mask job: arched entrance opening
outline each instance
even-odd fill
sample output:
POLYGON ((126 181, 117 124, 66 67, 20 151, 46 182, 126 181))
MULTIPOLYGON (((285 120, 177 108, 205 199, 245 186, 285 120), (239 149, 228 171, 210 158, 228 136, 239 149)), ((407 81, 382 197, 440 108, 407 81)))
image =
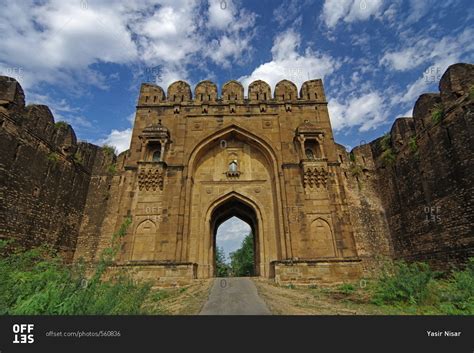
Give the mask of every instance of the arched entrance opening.
POLYGON ((212 252, 213 264, 212 273, 215 278, 217 275, 216 262, 217 240, 216 242, 217 231, 222 224, 232 218, 236 217, 249 225, 253 240, 253 271, 248 275, 259 276, 260 274, 260 253, 259 230, 259 224, 257 214, 254 208, 236 197, 232 197, 227 200, 216 207, 211 214, 210 223, 210 228, 212 240, 212 252))
POLYGON ((222 223, 217 227, 214 250, 215 254, 215 270, 214 272, 216 277, 230 277, 255 276, 255 261, 254 242, 252 229, 248 223, 235 216, 233 216, 222 223))

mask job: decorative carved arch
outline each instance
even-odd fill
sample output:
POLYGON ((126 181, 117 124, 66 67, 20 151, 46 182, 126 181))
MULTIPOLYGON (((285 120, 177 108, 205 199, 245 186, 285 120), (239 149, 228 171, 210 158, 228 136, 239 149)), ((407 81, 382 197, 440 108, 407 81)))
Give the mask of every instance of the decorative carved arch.
POLYGON ((268 162, 272 165, 274 174, 278 175, 278 165, 281 164, 273 148, 267 140, 254 134, 237 124, 233 124, 209 135, 201 140, 195 147, 191 153, 186 164, 187 168, 187 173, 190 174, 194 172, 196 162, 202 154, 203 149, 216 142, 222 141, 227 136, 233 133, 237 136, 240 136, 251 142, 259 148, 264 154, 268 158, 268 162))
MULTIPOLYGON (((258 203, 254 198, 250 196, 240 192, 233 191, 223 195, 219 196, 214 199, 211 203, 206 212, 205 218, 207 222, 211 220, 212 212, 219 207, 226 203, 230 200, 235 199, 245 204, 249 207, 255 211, 258 220, 262 220, 262 213, 261 208, 258 203)), ((247 219, 242 219, 246 222, 250 224, 254 221, 247 219)), ((218 223, 220 224, 224 222, 231 217, 227 217, 218 223)))
POLYGON ((311 234, 310 239, 312 242, 312 246, 314 246, 314 254, 312 257, 320 258, 321 257, 336 257, 336 249, 335 244, 334 233, 328 221, 320 217, 319 217, 311 222, 310 229, 311 234), (314 229, 319 228, 321 229, 314 229))
POLYGON ((139 223, 135 229, 133 238, 133 242, 130 256, 132 261, 146 261, 153 260, 155 252, 156 229, 156 225, 152 220, 146 219, 139 223))

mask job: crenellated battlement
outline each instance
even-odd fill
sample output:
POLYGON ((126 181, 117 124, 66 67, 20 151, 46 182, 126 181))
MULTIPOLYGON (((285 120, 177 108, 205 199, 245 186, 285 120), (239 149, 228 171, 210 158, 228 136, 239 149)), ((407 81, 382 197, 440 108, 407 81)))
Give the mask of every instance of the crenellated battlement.
POLYGON ((191 87, 186 81, 177 81, 171 84, 168 88, 166 94, 163 88, 157 85, 149 83, 142 83, 138 102, 138 106, 169 105, 196 105, 211 104, 215 105, 226 104, 254 104, 271 103, 275 104, 313 102, 320 103, 327 103, 321 78, 304 82, 299 93, 295 84, 288 80, 283 80, 277 83, 272 93, 270 85, 264 81, 258 80, 251 83, 248 87, 248 97, 244 96, 244 87, 240 82, 233 80, 226 82, 222 87, 220 96, 219 97, 217 85, 209 80, 202 81, 197 84, 194 90, 193 96, 191 87))

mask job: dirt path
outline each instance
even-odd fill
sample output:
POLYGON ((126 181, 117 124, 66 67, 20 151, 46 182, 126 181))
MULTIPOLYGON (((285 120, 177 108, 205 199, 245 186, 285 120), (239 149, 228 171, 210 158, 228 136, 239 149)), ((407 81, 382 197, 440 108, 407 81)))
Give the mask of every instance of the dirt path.
POLYGON ((174 288, 158 290, 155 295, 159 297, 157 308, 157 313, 164 315, 197 315, 208 298, 210 290, 213 281, 208 279, 202 280, 195 280, 194 283, 189 286, 178 288, 174 288))
POLYGON ((199 315, 270 315, 271 313, 266 304, 258 294, 257 289, 253 281, 249 278, 216 278, 207 301, 201 311, 199 315))
POLYGON ((365 303, 356 303, 348 301, 346 296, 342 295, 336 297, 337 293, 326 292, 322 289, 296 288, 280 287, 266 279, 256 278, 252 278, 257 288, 259 294, 265 301, 268 307, 273 314, 280 315, 373 315, 382 314, 378 308, 373 305, 365 303))

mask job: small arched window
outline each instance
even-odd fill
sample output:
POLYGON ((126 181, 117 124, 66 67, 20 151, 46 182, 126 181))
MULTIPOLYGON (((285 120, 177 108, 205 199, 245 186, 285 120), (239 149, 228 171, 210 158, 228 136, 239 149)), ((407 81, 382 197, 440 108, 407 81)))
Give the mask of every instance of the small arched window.
POLYGON ((235 173, 238 172, 238 167, 237 162, 238 161, 234 160, 229 163, 228 171, 231 173, 235 173))
POLYGON ((308 140, 310 141, 305 141, 304 146, 304 154, 306 159, 310 160, 314 160, 320 158, 321 158, 321 152, 319 144, 316 141, 312 140, 308 140))
POLYGON ((161 152, 162 151, 158 150, 154 152, 152 156, 152 161, 155 162, 159 162, 161 159, 161 152))

